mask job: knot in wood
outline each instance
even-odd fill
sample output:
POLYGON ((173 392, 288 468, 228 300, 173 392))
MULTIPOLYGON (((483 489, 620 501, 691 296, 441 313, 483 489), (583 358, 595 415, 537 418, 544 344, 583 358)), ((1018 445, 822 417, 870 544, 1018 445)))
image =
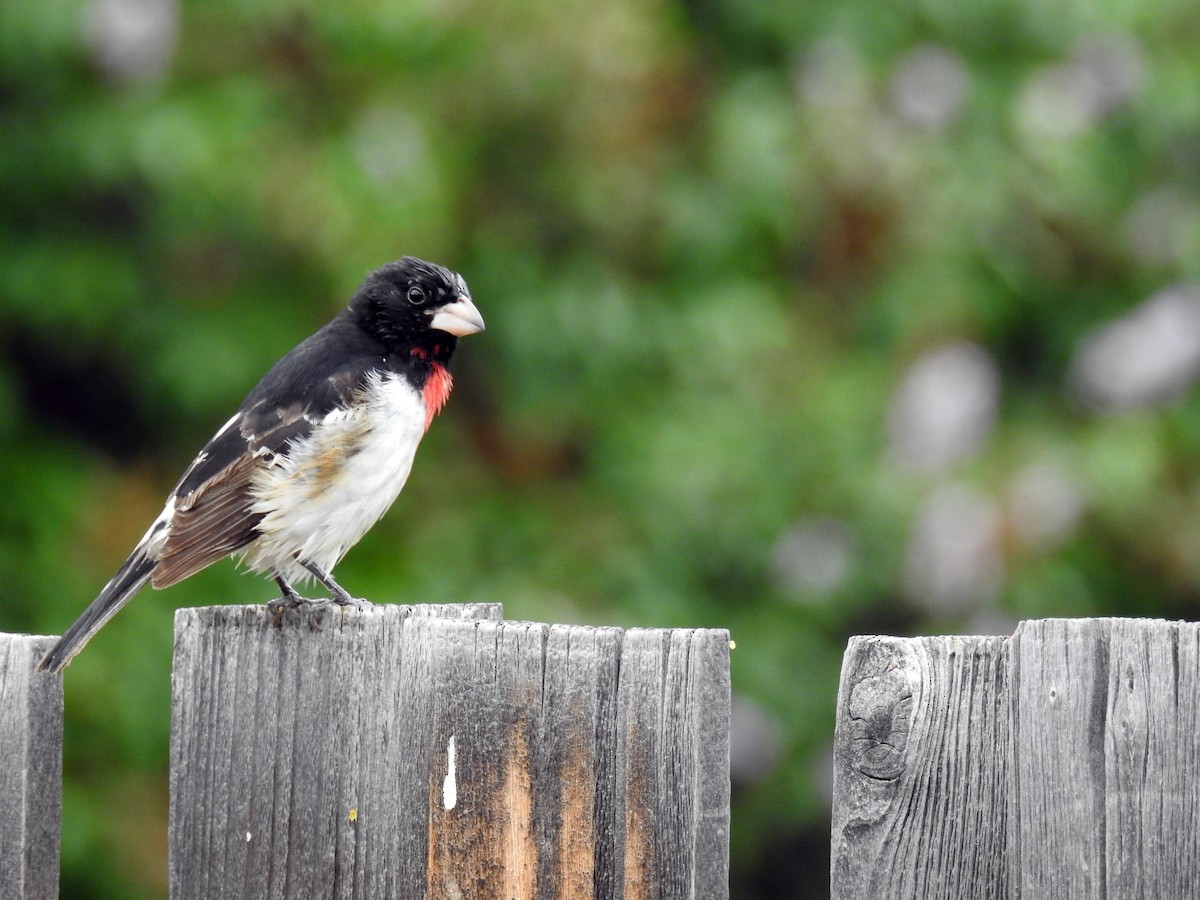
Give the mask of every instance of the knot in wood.
POLYGON ((853 687, 849 703, 850 723, 850 744, 853 754, 853 766, 861 775, 880 780, 894 780, 903 772, 905 754, 913 711, 913 693, 907 678, 899 671, 892 671, 885 674, 864 678, 853 687))

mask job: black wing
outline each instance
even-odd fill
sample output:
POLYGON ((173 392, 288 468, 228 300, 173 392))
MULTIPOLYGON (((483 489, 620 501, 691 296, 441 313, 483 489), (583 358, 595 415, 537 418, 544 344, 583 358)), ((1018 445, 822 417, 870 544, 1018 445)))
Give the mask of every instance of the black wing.
POLYGON ((173 507, 152 527, 114 577, 38 664, 38 670, 60 672, 91 638, 149 580, 158 588, 175 582, 251 542, 261 516, 253 511, 252 475, 295 440, 302 438, 334 408, 348 403, 371 370, 385 365, 379 350, 344 313, 277 363, 245 400, 235 417, 216 434, 180 479, 172 495, 173 507))
POLYGON ((256 528, 264 514, 254 511, 252 490, 255 474, 290 444, 309 435, 315 425, 335 409, 346 406, 365 383, 368 372, 384 364, 380 354, 367 354, 352 342, 355 334, 338 334, 336 321, 285 356, 248 396, 233 419, 213 437, 184 474, 174 491, 175 505, 167 538, 150 582, 158 589, 173 584, 249 544, 257 535, 256 528))

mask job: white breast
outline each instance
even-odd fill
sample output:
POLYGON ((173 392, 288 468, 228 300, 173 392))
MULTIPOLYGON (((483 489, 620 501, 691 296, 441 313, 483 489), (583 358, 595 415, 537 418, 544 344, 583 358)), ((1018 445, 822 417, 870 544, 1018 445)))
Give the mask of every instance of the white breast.
POLYGON ((425 430, 426 410, 420 394, 403 377, 374 373, 368 382, 366 402, 332 413, 309 437, 291 446, 286 458, 279 456, 254 479, 255 511, 265 514, 258 528, 261 535, 243 554, 246 565, 253 570, 280 573, 289 581, 304 581, 311 574, 296 562, 296 556, 329 572, 391 505, 407 480, 417 447, 425 430))

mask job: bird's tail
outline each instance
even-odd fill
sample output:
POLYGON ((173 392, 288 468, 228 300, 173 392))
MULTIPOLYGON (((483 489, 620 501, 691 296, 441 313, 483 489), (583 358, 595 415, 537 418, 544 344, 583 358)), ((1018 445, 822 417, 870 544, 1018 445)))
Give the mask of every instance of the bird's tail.
POLYGON ((78 619, 64 634, 37 665, 37 671, 62 672, 76 654, 81 651, 94 634, 148 581, 158 561, 146 555, 144 541, 78 619))

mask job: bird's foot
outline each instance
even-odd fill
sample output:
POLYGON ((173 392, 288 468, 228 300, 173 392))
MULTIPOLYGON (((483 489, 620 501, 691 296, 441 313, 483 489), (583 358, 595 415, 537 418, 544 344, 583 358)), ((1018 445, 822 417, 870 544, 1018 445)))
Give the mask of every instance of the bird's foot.
POLYGON ((267 607, 268 611, 277 615, 286 609, 293 609, 314 602, 302 596, 282 577, 276 576, 276 581, 281 591, 280 597, 268 602, 267 607))
POLYGON ((294 593, 270 601, 265 605, 271 622, 277 628, 281 627, 285 612, 302 608, 313 615, 305 616, 311 629, 315 631, 321 631, 325 611, 333 609, 347 609, 366 610, 374 606, 369 601, 348 595, 325 598, 307 598, 294 593))
POLYGON ((307 598, 293 592, 292 594, 279 597, 267 602, 266 606, 268 611, 273 614, 280 614, 286 610, 291 610, 317 603, 329 602, 322 600, 315 600, 307 598))
POLYGON ((360 610, 366 610, 371 608, 372 604, 367 600, 353 597, 333 579, 332 575, 314 563, 299 560, 301 564, 319 580, 331 594, 331 601, 341 607, 348 607, 360 610))
POLYGON ((338 606, 352 608, 362 611, 370 609, 373 605, 370 601, 360 598, 355 598, 343 590, 339 593, 335 592, 329 601, 338 605, 338 606))
POLYGON ((276 575, 276 581, 281 591, 280 597, 270 601, 266 604, 267 612, 273 622, 277 627, 281 625, 284 612, 288 610, 295 610, 302 607, 314 609, 330 604, 330 600, 322 599, 310 599, 301 595, 282 577, 276 575))

